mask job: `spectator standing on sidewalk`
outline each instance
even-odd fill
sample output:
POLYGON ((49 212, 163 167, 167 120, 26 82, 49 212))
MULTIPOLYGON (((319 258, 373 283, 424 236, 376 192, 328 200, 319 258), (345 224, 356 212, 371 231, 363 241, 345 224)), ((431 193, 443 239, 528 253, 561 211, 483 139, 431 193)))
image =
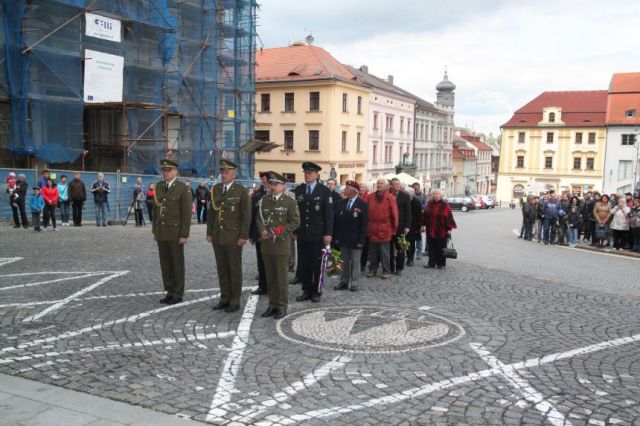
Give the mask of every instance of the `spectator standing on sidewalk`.
POLYGON ((556 240, 557 224, 561 207, 559 200, 556 197, 554 190, 550 190, 548 199, 544 201, 543 210, 544 221, 543 226, 544 234, 543 239, 545 245, 551 244, 555 244, 556 240))
POLYGON ((195 200, 196 206, 196 210, 197 220, 198 224, 207 224, 207 215, 208 203, 210 196, 210 192, 206 185, 206 183, 203 179, 199 184, 194 193, 195 200))
POLYGON ((421 242, 421 227, 422 205, 415 194, 415 190, 412 188, 406 188, 410 198, 411 220, 411 225, 407 235, 407 239, 410 244, 409 248, 407 250, 407 257, 406 266, 413 266, 416 253, 419 255, 418 248, 418 242, 421 242))
POLYGON ((62 175, 58 184, 57 187, 59 195, 59 204, 61 212, 61 218, 62 226, 69 226, 69 210, 70 204, 69 185, 67 182, 67 175, 62 175))
POLYGON ((576 196, 572 196, 566 209, 566 217, 567 233, 568 243, 570 247, 575 247, 579 239, 579 231, 582 221, 582 216, 578 198, 576 196))
POLYGON ((536 197, 529 196, 526 203, 522 206, 523 224, 524 229, 523 234, 523 238, 528 241, 532 240, 533 231, 533 227, 536 220, 536 197))
POLYGON ((108 208, 108 195, 110 191, 110 186, 104 179, 104 173, 98 173, 97 177, 97 181, 93 183, 91 191, 93 193, 96 212, 96 225, 106 227, 107 223, 106 211, 108 208))
POLYGON ((24 174, 19 174, 18 179, 14 181, 13 185, 6 189, 9 196, 9 200, 12 210, 15 228, 19 228, 21 226, 26 229, 30 226, 29 225, 26 213, 26 198, 28 187, 28 183, 26 182, 24 174))
POLYGON ((427 234, 429 250, 429 259, 428 264, 423 267, 428 268, 444 269, 446 265, 446 260, 443 251, 451 234, 452 229, 457 228, 452 212, 451 208, 448 203, 442 199, 442 192, 439 188, 432 191, 432 197, 424 210, 422 218, 422 222, 427 234))
POLYGON ((545 196, 539 198, 536 204, 536 213, 537 231, 538 243, 542 242, 544 233, 543 229, 544 219, 544 213, 543 209, 546 198, 545 196))
POLYGON ((595 243, 598 248, 602 248, 604 245, 604 240, 607 239, 609 225, 607 224, 610 217, 611 208, 608 195, 605 194, 601 196, 599 201, 594 206, 593 214, 596 228, 594 232, 594 237, 595 243))
POLYGON ((634 202, 632 209, 631 207, 629 224, 630 226, 630 231, 632 235, 633 239, 632 251, 636 252, 640 252, 640 196, 634 200, 634 202))
POLYGON ((33 186, 33 194, 30 200, 30 207, 32 215, 32 222, 35 232, 41 232, 40 221, 41 215, 45 206, 44 200, 41 194, 40 195, 41 190, 39 186, 33 186))
POLYGON ((617 201, 618 203, 611 211, 612 220, 611 223, 611 228, 613 231, 613 243, 615 250, 622 250, 628 238, 629 226, 629 217, 631 210, 628 206, 624 197, 618 197, 617 201))
POLYGON ((148 188, 146 192, 146 205, 150 224, 151 223, 153 223, 153 212, 155 196, 155 183, 151 183, 148 188))
POLYGON ((398 227, 398 209, 394 198, 387 190, 387 181, 381 178, 376 181, 376 192, 369 194, 366 200, 369 208, 369 220, 367 233, 369 242, 369 272, 366 277, 370 278, 375 277, 377 272, 378 267, 381 263, 382 269, 382 273, 381 278, 386 279, 390 278, 390 241, 395 234, 398 227))
POLYGON ((54 231, 58 231, 56 224, 56 218, 55 214, 57 205, 59 200, 59 195, 57 187, 53 185, 52 179, 48 179, 45 187, 42 188, 42 196, 44 200, 45 204, 44 209, 44 228, 46 229, 48 226, 49 220, 51 221, 54 231))
POLYGON ((82 226, 82 212, 84 204, 86 200, 86 188, 84 182, 81 180, 79 171, 74 174, 74 178, 69 184, 69 194, 71 202, 73 222, 74 226, 78 227, 82 226))

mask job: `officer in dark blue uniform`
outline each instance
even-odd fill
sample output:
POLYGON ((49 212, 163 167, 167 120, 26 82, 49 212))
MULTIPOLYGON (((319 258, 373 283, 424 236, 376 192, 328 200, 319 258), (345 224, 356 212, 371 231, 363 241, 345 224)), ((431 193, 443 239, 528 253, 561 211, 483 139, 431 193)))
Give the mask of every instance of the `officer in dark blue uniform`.
POLYGON ((318 289, 320 277, 322 249, 331 243, 333 231, 334 214, 333 201, 330 190, 318 182, 319 172, 322 168, 313 162, 303 162, 303 166, 305 183, 297 187, 294 192, 301 218, 300 226, 296 233, 299 257, 298 261, 301 273, 302 285, 302 294, 295 299, 299 301, 311 300, 313 302, 320 302, 320 296, 318 289))

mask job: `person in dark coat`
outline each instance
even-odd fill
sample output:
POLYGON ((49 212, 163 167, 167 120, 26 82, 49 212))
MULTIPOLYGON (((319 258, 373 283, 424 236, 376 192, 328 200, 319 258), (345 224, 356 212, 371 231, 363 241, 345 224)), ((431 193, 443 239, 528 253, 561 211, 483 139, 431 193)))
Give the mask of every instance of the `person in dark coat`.
POLYGON ((409 232, 411 224, 411 205, 409 195, 401 189, 402 184, 398 178, 392 178, 389 192, 395 197, 398 209, 398 226, 395 234, 390 243, 390 263, 391 273, 400 276, 404 267, 405 259, 405 250, 401 249, 398 244, 398 238, 401 236, 406 236, 409 232))
POLYGON ((26 213, 26 201, 28 186, 28 184, 25 179, 27 177, 23 174, 19 174, 14 187, 7 188, 7 192, 9 195, 9 199, 12 210, 15 228, 19 228, 21 226, 25 229, 29 229, 29 224, 26 213))
POLYGON ((526 202, 522 205, 523 227, 523 238, 526 240, 531 241, 533 232, 533 226, 536 220, 536 201, 535 197, 529 196, 526 202))
POLYGON ((304 173, 305 183, 298 186, 294 192, 300 214, 301 221, 300 226, 296 233, 298 247, 298 262, 301 274, 302 284, 302 294, 295 299, 298 301, 310 300, 315 303, 320 301, 319 285, 321 269, 322 251, 324 247, 330 245, 332 240, 334 216, 333 199, 329 189, 318 182, 320 166, 311 162, 304 162, 302 166, 304 173))
POLYGON ((423 225, 425 228, 428 240, 429 254, 429 259, 428 264, 423 267, 428 268, 434 268, 443 269, 446 265, 446 259, 443 252, 452 229, 457 228, 452 212, 451 207, 442 198, 442 191, 438 189, 432 190, 432 197, 423 212, 423 225))
POLYGON ((83 206, 86 200, 87 195, 86 192, 86 187, 84 183, 79 176, 81 176, 79 172, 74 173, 74 178, 69 184, 69 196, 71 201, 73 224, 77 227, 82 226, 82 214, 83 206))
POLYGON ((332 249, 339 250, 339 246, 335 241, 335 222, 339 213, 340 205, 342 198, 339 192, 336 191, 337 185, 337 181, 334 179, 329 179, 325 182, 328 189, 329 189, 331 194, 334 211, 334 232, 333 239, 331 245, 332 249))
POLYGON ((196 204, 196 211, 198 225, 199 224, 207 223, 207 217, 208 201, 210 197, 210 193, 208 189, 204 180, 202 180, 197 187, 194 192, 194 200, 196 204))
POLYGON ((340 283, 333 288, 336 290, 343 290, 358 291, 357 283, 360 277, 361 270, 360 265, 362 250, 365 245, 368 225, 368 206, 366 202, 359 197, 359 183, 350 180, 346 182, 345 191, 346 198, 341 200, 338 209, 338 214, 336 218, 334 233, 336 241, 340 248, 343 263, 340 283))
POLYGON ((261 200, 270 190, 268 179, 269 173, 267 172, 258 172, 262 183, 254 192, 251 197, 252 210, 249 236, 251 245, 255 245, 258 270, 258 289, 252 291, 252 294, 257 295, 267 294, 267 286, 265 266, 262 255, 261 246, 262 243, 260 234, 259 234, 256 221, 258 216, 261 200))
POLYGON ((410 198, 411 224, 407 237, 407 241, 411 244, 410 245, 407 251, 407 257, 406 266, 413 266, 418 243, 421 241, 421 225, 422 205, 413 188, 408 188, 407 191, 410 198))

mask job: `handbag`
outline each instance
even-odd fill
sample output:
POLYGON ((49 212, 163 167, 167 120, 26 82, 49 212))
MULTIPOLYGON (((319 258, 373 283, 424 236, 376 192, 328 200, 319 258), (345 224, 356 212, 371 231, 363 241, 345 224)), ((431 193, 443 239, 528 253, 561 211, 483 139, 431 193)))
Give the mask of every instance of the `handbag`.
POLYGON ((595 234, 595 239, 597 240, 601 240, 606 239, 607 235, 607 225, 605 224, 598 224, 596 225, 595 234))
POLYGON ((447 239, 446 246, 447 247, 443 248, 443 253, 445 258, 453 259, 457 259, 457 251, 454 247, 452 240, 453 239, 449 236, 447 239))

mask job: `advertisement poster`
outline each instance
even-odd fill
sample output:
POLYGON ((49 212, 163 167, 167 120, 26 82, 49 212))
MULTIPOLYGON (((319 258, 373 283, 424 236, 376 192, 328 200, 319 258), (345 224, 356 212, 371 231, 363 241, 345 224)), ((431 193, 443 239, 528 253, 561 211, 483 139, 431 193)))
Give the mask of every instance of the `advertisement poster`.
POLYGON ((86 49, 85 54, 84 92, 84 103, 97 103, 122 102, 124 58, 120 56, 113 55, 86 49))

